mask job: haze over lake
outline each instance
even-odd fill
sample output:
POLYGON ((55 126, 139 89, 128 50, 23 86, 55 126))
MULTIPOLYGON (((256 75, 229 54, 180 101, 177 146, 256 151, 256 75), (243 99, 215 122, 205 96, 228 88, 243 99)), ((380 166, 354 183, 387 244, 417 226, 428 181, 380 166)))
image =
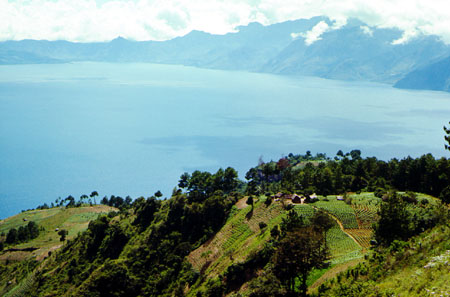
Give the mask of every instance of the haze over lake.
POLYGON ((260 155, 264 160, 277 159, 289 153, 324 152, 332 158, 340 148, 345 152, 354 149, 361 149, 364 156, 375 156, 380 159, 402 158, 408 155, 415 156, 430 152, 437 157, 445 155, 442 125, 447 124, 450 113, 450 93, 400 90, 384 84, 336 81, 307 77, 293 77, 254 73, 208 70, 189 67, 151 64, 86 63, 0 66, 0 219, 26 209, 72 195, 77 197, 95 190, 101 195, 142 196, 148 197, 159 189, 168 197, 184 171, 203 170, 215 171, 220 167, 231 166, 238 170, 242 179, 249 167, 256 165, 260 155))

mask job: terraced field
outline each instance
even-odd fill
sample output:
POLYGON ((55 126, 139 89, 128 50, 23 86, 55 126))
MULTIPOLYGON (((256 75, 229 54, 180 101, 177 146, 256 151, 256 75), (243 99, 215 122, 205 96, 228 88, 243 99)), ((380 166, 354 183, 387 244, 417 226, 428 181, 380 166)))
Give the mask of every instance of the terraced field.
POLYGON ((357 220, 359 229, 373 229, 373 224, 377 223, 378 217, 377 213, 378 209, 379 208, 373 205, 352 204, 352 207, 355 213, 357 220))
POLYGON ((272 203, 269 207, 265 207, 262 199, 255 203, 253 212, 250 211, 250 207, 239 209, 235 208, 232 212, 226 224, 214 237, 194 251, 188 256, 188 260, 197 270, 206 272, 209 277, 215 276, 224 271, 230 264, 244 261, 249 254, 254 251, 259 250, 270 237, 270 229, 277 224, 279 224, 285 215, 285 211, 280 203, 272 203), (259 226, 259 222, 265 222, 268 226, 262 230, 259 226))
POLYGON ((295 205, 294 208, 300 216, 302 216, 305 220, 306 221, 310 219, 314 214, 315 212, 315 210, 311 205, 305 204, 301 205, 295 205))
POLYGON ((364 248, 369 248, 370 246, 370 240, 372 239, 373 231, 369 229, 346 229, 345 232, 352 236, 354 238, 355 238, 359 245, 363 247, 364 248))
POLYGON ((341 229, 336 222, 333 227, 327 232, 326 237, 327 243, 329 247, 331 257, 336 259, 345 255, 353 252, 357 252, 361 250, 361 248, 351 237, 341 230, 341 229))
POLYGON ((321 200, 313 204, 315 207, 323 209, 336 217, 343 225, 344 229, 354 229, 358 228, 358 224, 355 213, 352 207, 348 205, 343 201, 339 201, 335 200, 325 201, 321 200))

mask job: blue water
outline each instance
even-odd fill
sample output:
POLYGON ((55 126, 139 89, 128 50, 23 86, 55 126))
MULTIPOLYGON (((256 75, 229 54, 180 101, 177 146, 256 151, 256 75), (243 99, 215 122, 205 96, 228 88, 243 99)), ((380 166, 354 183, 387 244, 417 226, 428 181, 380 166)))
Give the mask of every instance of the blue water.
POLYGON ((288 77, 263 74, 209 70, 180 66, 141 64, 76 63, 72 64, 0 66, 0 219, 12 215, 23 209, 33 208, 40 204, 71 195, 77 197, 95 190, 101 195, 150 196, 159 189, 168 197, 183 172, 197 169, 210 171, 229 166, 236 168, 242 176, 262 155, 264 160, 277 159, 289 153, 324 152, 333 157, 338 150, 362 149, 364 155, 387 159, 394 157, 415 156, 430 152, 437 156, 445 156, 442 126, 450 121, 450 93, 397 90, 387 85, 372 83, 353 83, 305 77, 288 77))

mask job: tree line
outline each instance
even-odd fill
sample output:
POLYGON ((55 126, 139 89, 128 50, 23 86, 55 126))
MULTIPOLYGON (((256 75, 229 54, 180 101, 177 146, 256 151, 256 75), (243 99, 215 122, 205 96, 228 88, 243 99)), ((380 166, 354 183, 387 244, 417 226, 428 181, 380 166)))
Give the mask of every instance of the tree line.
POLYGON ((296 156, 292 155, 283 158, 276 162, 263 163, 249 170, 246 175, 247 183, 247 194, 254 194, 275 193, 280 191, 289 193, 300 192, 307 194, 315 192, 324 195, 363 191, 380 191, 387 192, 391 190, 420 192, 432 195, 441 199, 446 203, 450 203, 450 160, 445 158, 435 159, 430 153, 417 158, 407 157, 399 160, 395 158, 388 161, 379 160, 375 157, 362 158, 360 150, 354 150, 346 154, 339 151, 334 159, 325 158, 321 160, 302 162, 298 162, 296 156))
POLYGON ((26 242, 33 239, 38 237, 40 231, 38 226, 35 222, 31 221, 27 224, 28 225, 18 227, 17 229, 15 228, 10 229, 6 235, 5 243, 8 244, 15 244, 19 243, 26 242))

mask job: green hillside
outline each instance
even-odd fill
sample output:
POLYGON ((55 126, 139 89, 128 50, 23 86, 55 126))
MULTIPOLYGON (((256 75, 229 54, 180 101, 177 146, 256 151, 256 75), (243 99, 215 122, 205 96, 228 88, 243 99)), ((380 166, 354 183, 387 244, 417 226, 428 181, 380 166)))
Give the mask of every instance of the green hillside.
MULTIPOLYGON (((101 214, 107 213, 117 209, 103 205, 96 205, 73 208, 60 207, 47 209, 26 211, 12 217, 0 221, 0 234, 3 241, 10 229, 25 226, 30 222, 36 222, 40 229, 38 237, 28 241, 15 244, 6 245, 3 251, 0 251, 0 263, 12 263, 8 266, 15 272, 11 275, 8 267, 3 267, 4 269, 0 271, 0 293, 15 288, 15 285, 21 285, 21 281, 27 274, 32 275, 32 269, 41 261, 48 256, 49 252, 55 251, 63 245, 57 230, 68 230, 67 240, 73 239, 78 234, 86 230, 90 221, 94 220, 101 214)), ((19 290, 16 288, 12 293, 19 290)))
POLYGON ((234 168, 220 169, 215 173, 196 171, 182 175, 170 198, 161 200, 154 196, 132 200, 113 196, 102 203, 119 207, 114 210, 108 206, 56 208, 25 212, 0 222, 3 249, 0 253, 0 295, 9 296, 295 296, 307 294, 321 296, 360 296, 361 292, 369 296, 411 295, 424 296, 432 291, 446 294, 448 280, 449 220, 449 193, 450 161, 443 158, 436 160, 429 155, 386 162, 370 158, 363 159, 356 150, 331 160, 322 155, 291 156, 252 168, 246 174, 246 182, 240 181, 234 168), (22 227, 32 221, 41 229, 37 238, 15 244, 5 244, 8 230, 22 227), (62 244, 58 232, 62 229, 70 231, 62 244), (424 167, 427 175, 415 174, 424 167))

